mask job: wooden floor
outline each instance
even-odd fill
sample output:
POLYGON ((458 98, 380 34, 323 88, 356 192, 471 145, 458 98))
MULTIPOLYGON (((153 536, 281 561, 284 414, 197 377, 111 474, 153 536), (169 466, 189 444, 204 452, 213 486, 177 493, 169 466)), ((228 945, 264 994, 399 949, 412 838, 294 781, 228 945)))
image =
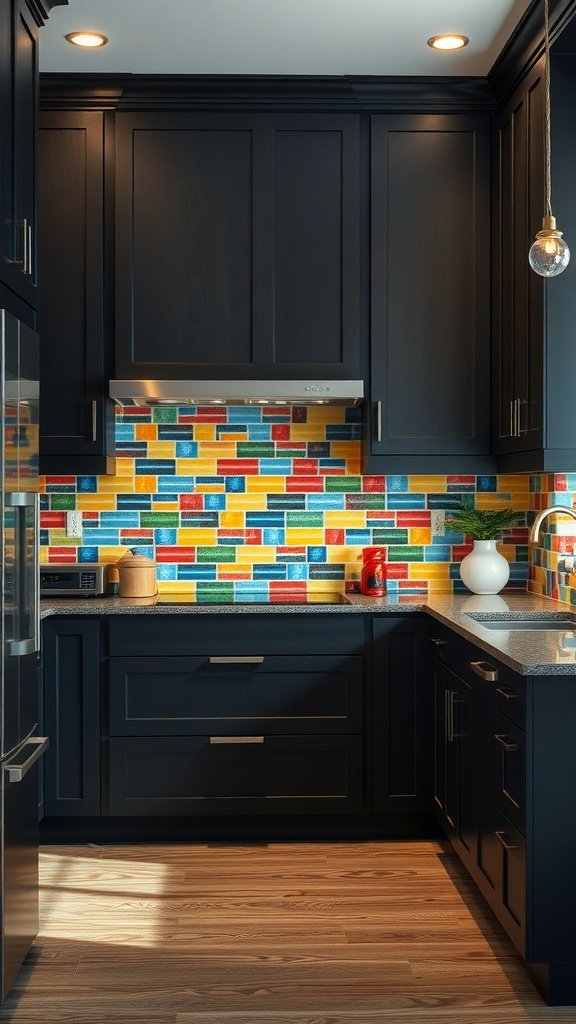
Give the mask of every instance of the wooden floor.
POLYGON ((14 991, 0 1011, 0 1020, 25 1024, 137 1024, 413 1024, 496 1024, 576 1022, 576 1008, 547 1008, 531 985, 517 955, 452 854, 437 843, 370 842, 366 843, 48 847, 41 854, 41 932, 14 991))

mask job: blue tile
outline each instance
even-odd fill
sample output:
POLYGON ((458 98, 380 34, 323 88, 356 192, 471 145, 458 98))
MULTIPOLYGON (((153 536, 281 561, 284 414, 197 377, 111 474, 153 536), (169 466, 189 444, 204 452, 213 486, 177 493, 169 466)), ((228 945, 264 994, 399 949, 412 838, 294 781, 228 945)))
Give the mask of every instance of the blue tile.
POLYGON ((123 442, 116 440, 116 454, 118 457, 129 458, 145 457, 147 453, 147 445, 145 441, 123 442))
POLYGON ((97 480, 96 476, 79 476, 77 479, 77 491, 83 493, 95 493, 97 490, 97 480))
POLYGON ((327 579, 337 580, 345 578, 345 565, 341 563, 309 564, 309 580, 320 580, 327 579))
POLYGON ((271 424, 247 424, 247 437, 249 442, 262 441, 271 441, 271 424))
POLYGON ((188 423, 182 424, 165 424, 159 423, 157 428, 158 430, 158 440, 163 441, 172 441, 189 443, 193 445, 197 453, 197 446, 193 441, 193 425, 188 423))
POLYGON ((267 496, 267 506, 269 510, 279 509, 286 510, 304 510, 306 507, 306 498, 304 494, 295 493, 291 494, 272 493, 267 496))
POLYGON ((267 458, 263 458, 259 460, 259 471, 260 475, 270 475, 287 476, 291 474, 292 470, 292 459, 277 458, 273 459, 267 458))
POLYGON ((77 560, 82 563, 89 562, 98 562, 98 547, 80 546, 77 549, 77 560))
POLYGON ((158 581, 175 581, 177 578, 177 566, 174 564, 158 564, 156 572, 158 581))
POLYGON ((496 492, 497 488, 497 476, 477 476, 477 490, 480 492, 496 492))
POLYGON ((326 458, 320 458, 319 461, 319 467, 326 469, 330 468, 335 469, 340 469, 346 467, 346 459, 326 458))
POLYGON ((298 563, 293 563, 287 564, 287 579, 291 581, 306 580, 308 579, 308 565, 303 562, 298 563))
POLYGON ((371 537, 371 529, 345 529, 345 543, 351 545, 360 545, 366 546, 371 544, 372 537, 371 537))
POLYGON ((201 564, 177 563, 177 580, 215 580, 217 575, 216 565, 207 563, 201 564))
POLYGON ((416 510, 425 509, 426 505, 426 497, 423 493, 413 492, 390 492, 386 494, 386 508, 389 510, 416 510))
POLYGON ((285 545, 285 530, 276 528, 266 528, 263 530, 262 541, 263 545, 280 546, 285 545))
POLYGON ((217 545, 228 546, 226 545, 236 546, 245 544, 245 538, 239 534, 235 536, 228 536, 217 539, 217 545))
POLYGON ((255 564, 253 572, 254 579, 258 580, 260 579, 283 580, 287 578, 287 566, 279 563, 273 563, 271 564, 255 564))
POLYGON ((95 528, 90 528, 88 520, 84 524, 84 530, 83 537, 92 544, 102 546, 120 546, 119 535, 119 530, 95 528))
POLYGON ((307 561, 310 563, 322 563, 326 562, 327 554, 327 550, 325 546, 307 546, 307 561))
POLYGON ((194 484, 195 478, 191 476, 181 476, 158 476, 158 492, 163 493, 170 492, 175 494, 184 492, 189 493, 194 492, 194 484))
POLYGON ((188 441, 177 441, 175 449, 176 458, 198 458, 198 445, 196 442, 188 441))
POLYGON ((390 475, 385 477, 385 488, 387 492, 406 492, 408 489, 408 476, 390 475))
POLYGON ((204 495, 204 505, 206 510, 224 510, 226 506, 226 498, 225 494, 219 494, 209 493, 204 495))
POLYGON ((45 511, 49 510, 49 496, 46 494, 40 494, 40 510, 45 511))
POLYGON ((254 423, 258 423, 262 421, 262 408, 255 406, 243 406, 229 406, 227 410, 228 420, 230 424, 254 423))
POLYGON ((180 515, 181 521, 183 526, 213 527, 217 527, 219 522, 218 511, 183 511, 180 515))
POLYGON ((313 441, 307 443, 307 458, 329 458, 330 454, 330 442, 319 442, 313 441))
POLYGON ((291 553, 276 553, 276 562, 281 563, 297 563, 306 562, 306 558, 305 554, 291 553))
POLYGON ((345 419, 346 423, 362 423, 363 419, 363 413, 362 406, 357 406, 355 407, 346 408, 345 413, 345 419))
POLYGON ((117 494, 117 507, 119 510, 124 509, 151 510, 151 497, 148 495, 127 493, 129 494, 117 494))
POLYGON ((46 483, 46 493, 50 494, 67 493, 74 493, 76 489, 75 484, 52 484, 46 483))
POLYGON ((225 489, 227 493, 243 493, 246 489, 246 478, 242 476, 227 476, 224 478, 225 482, 225 489))
POLYGON ((281 511, 264 511, 260 512, 246 512, 246 527, 274 527, 283 528, 285 524, 285 514, 281 511))
POLYGON ((177 505, 178 501, 178 494, 171 492, 152 493, 152 503, 162 503, 164 504, 173 503, 177 505))
MULTIPOLYGON (((140 518, 137 511, 102 511, 100 514, 100 523, 103 527, 114 528, 138 528, 140 525, 140 518)), ((91 522, 88 519, 86 523, 91 522)))
POLYGON ((171 459, 136 459, 135 464, 135 471, 137 475, 147 475, 174 474, 176 469, 175 464, 175 460, 171 459))
POLYGON ((154 540, 156 545, 176 545, 177 541, 177 530, 168 528, 159 528, 154 530, 154 540))
POLYGON ((306 507, 310 510, 344 510, 346 507, 346 495, 343 493, 338 493, 313 493, 306 495, 306 507))
POLYGON ((424 547, 424 558, 425 562, 449 562, 451 557, 451 548, 449 544, 432 544, 424 547))
POLYGON ((49 529, 40 529, 39 534, 39 542, 41 546, 45 546, 49 545, 49 529))
POLYGON ((121 421, 117 421, 115 429, 115 436, 116 442, 129 442, 134 440, 134 425, 122 423, 121 421))
POLYGON ((427 497, 427 509, 438 509, 453 510, 458 508, 462 501, 467 496, 461 491, 450 493, 429 493, 427 497))

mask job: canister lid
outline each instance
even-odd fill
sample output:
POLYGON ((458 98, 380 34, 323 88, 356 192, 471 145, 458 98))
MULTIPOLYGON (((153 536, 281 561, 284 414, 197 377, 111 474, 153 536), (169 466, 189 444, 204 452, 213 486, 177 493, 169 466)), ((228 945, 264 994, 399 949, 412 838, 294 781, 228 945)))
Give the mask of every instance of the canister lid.
POLYGON ((156 562, 152 559, 138 552, 138 548, 131 548, 116 564, 121 568, 145 568, 156 567, 156 562))

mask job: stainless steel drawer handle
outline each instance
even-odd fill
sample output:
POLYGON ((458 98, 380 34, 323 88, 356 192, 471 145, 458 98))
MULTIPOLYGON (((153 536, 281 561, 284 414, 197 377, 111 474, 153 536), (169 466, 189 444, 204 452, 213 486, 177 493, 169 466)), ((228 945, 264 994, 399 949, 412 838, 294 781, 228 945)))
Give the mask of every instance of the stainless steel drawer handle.
POLYGON ((264 744, 264 736, 210 736, 209 741, 211 745, 244 745, 248 744, 255 745, 259 745, 264 744))
POLYGON ((24 748, 33 747, 32 753, 21 764, 6 764, 4 767, 9 782, 14 783, 18 783, 22 781, 30 769, 42 755, 49 746, 49 737, 35 737, 30 739, 25 743, 24 748))
POLYGON ((504 687, 500 687, 496 689, 496 693, 502 696, 505 700, 517 699, 520 697, 519 693, 513 690, 504 687))
POLYGON ((210 664, 261 664, 265 661, 263 656, 212 656, 208 659, 210 664))
POLYGON ((380 400, 376 402, 376 440, 381 443, 382 437, 382 403, 380 400))
POLYGON ((505 751, 511 752, 519 750, 517 743, 510 743, 507 735, 495 734, 494 737, 499 744, 503 747, 505 751))
POLYGON ((498 669, 494 667, 487 662, 483 661, 470 662, 470 666, 475 674, 486 681, 494 682, 498 680, 498 669))
POLYGON ((434 646, 439 647, 445 645, 446 645, 447 641, 443 639, 431 637, 430 641, 434 646))
POLYGON ((496 830, 495 835, 505 850, 508 851, 519 849, 519 846, 510 842, 505 832, 497 831, 496 830))

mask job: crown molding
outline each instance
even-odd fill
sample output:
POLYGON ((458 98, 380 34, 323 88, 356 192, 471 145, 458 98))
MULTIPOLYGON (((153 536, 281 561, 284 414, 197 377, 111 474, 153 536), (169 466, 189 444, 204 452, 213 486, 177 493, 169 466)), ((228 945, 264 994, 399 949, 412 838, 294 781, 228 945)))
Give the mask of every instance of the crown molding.
POLYGON ((40 27, 44 25, 52 9, 57 6, 63 6, 68 5, 69 0, 26 0, 28 6, 35 20, 40 27))
MULTIPOLYGON (((544 51, 544 21, 542 0, 533 0, 488 75, 488 79, 499 106, 505 104, 525 76, 539 60, 544 51)), ((556 41, 576 13, 576 0, 550 0, 550 41, 551 45, 556 41)))

